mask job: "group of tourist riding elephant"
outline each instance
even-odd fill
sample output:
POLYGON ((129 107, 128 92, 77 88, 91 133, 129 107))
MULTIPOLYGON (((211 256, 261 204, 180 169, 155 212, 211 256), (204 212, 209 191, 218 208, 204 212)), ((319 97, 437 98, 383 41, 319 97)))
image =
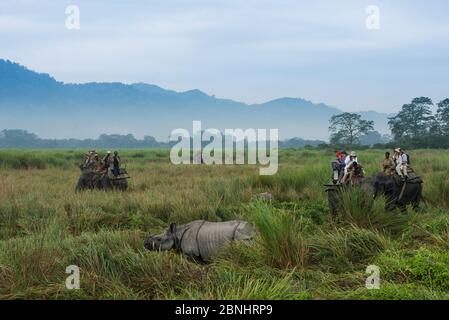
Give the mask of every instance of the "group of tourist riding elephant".
POLYGON ((336 160, 332 160, 332 167, 333 173, 332 180, 333 184, 327 185, 328 200, 330 211, 335 216, 341 209, 341 199, 343 191, 353 188, 358 188, 365 193, 368 206, 377 198, 383 196, 386 201, 385 209, 389 212, 398 208, 402 211, 406 210, 407 205, 411 205, 416 210, 419 206, 422 196, 422 185, 423 181, 416 174, 410 165, 410 157, 402 148, 395 148, 393 158, 390 158, 390 153, 386 152, 385 157, 381 165, 383 172, 378 173, 371 177, 366 177, 363 168, 358 162, 356 153, 336 152, 336 160))
POLYGON ((76 191, 89 190, 94 190, 94 189, 107 191, 112 190, 118 190, 123 191, 127 190, 128 186, 127 180, 129 177, 125 168, 121 168, 121 161, 117 151, 113 155, 110 151, 101 159, 95 150, 93 150, 86 153, 83 163, 79 166, 81 173, 76 187, 76 191))

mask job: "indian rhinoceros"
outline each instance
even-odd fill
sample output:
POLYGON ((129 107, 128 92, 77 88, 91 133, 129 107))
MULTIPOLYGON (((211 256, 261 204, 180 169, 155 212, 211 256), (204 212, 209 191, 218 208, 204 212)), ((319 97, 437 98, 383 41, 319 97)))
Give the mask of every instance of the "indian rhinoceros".
POLYGON ((151 250, 161 250, 165 251, 174 249, 187 255, 193 258, 197 258, 204 261, 208 261, 225 247, 227 243, 237 240, 250 241, 253 236, 253 227, 250 223, 245 221, 235 220, 224 222, 210 222, 203 220, 196 220, 187 224, 179 226, 171 224, 165 232, 159 235, 148 237, 145 241, 145 248, 151 250))

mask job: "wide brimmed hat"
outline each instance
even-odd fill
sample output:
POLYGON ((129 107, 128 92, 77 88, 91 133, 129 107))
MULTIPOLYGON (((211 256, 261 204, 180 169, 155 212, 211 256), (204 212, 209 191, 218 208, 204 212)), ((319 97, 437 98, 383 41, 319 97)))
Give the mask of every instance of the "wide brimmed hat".
POLYGON ((401 148, 397 148, 393 151, 397 152, 401 152, 401 148))
POLYGON ((355 157, 357 157, 356 151, 355 153, 353 150, 350 154, 350 156, 355 157))

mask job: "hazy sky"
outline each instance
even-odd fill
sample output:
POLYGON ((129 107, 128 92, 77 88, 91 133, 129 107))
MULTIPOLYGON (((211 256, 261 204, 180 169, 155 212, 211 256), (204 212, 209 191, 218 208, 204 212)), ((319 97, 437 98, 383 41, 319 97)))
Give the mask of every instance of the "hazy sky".
POLYGON ((88 1, 20 0, 10 1, 0 0, 0 57, 18 62, 34 70, 49 73, 57 79, 66 82, 116 81, 127 82, 146 82, 181 91, 197 88, 216 96, 254 103, 285 96, 306 98, 315 102, 323 102, 350 111, 368 109, 393 113, 415 96, 428 96, 437 101, 449 95, 449 4, 448 0, 411 1, 407 0, 385 1, 373 0, 311 1, 289 0, 158 0, 88 1), (68 30, 65 25, 66 17, 65 9, 71 3, 80 8, 80 30, 68 30), (366 26, 368 5, 376 5, 380 10, 380 30, 369 30, 366 26))

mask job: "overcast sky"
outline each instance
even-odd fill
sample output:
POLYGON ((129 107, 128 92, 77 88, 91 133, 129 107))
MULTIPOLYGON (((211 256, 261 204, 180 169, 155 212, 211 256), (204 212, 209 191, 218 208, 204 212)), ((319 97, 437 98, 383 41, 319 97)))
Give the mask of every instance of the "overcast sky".
POLYGON ((388 1, 344 0, 340 1, 260 0, 162 0, 84 1, 24 0, 8 1, 0 0, 0 58, 10 59, 37 71, 49 73, 57 79, 66 82, 117 81, 130 83, 145 82, 180 91, 197 88, 218 97, 229 98, 249 103, 257 103, 280 97, 299 97, 336 106, 346 111, 365 110, 395 112, 415 96, 429 96, 436 102, 449 95, 449 2, 445 0, 413 1, 404 0, 388 1), (65 9, 71 3, 80 8, 80 30, 67 30, 65 9), (376 5, 380 10, 380 30, 369 30, 366 26, 368 5, 376 5))

